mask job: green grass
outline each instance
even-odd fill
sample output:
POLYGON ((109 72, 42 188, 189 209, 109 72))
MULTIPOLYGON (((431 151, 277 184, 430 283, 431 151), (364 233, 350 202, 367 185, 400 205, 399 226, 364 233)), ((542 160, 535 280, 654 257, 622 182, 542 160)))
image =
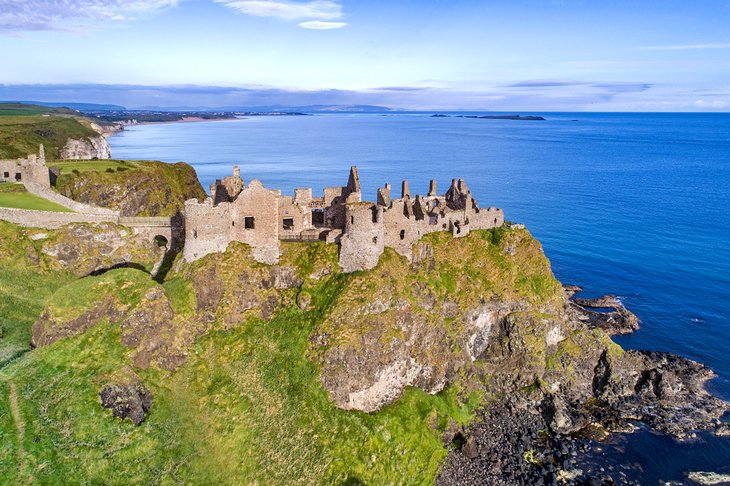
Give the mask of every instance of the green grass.
POLYGON ((70 114, 74 113, 73 111, 65 108, 54 108, 36 105, 17 103, 0 103, 0 117, 7 116, 25 116, 47 114, 70 114))
MULTIPOLYGON (((359 324, 350 307, 373 291, 412 300, 410 293, 398 294, 420 280, 428 283, 439 296, 454 291, 468 304, 481 302, 475 279, 491 282, 495 293, 526 299, 539 289, 547 294, 532 296, 541 306, 553 298, 539 277, 549 278, 549 269, 539 247, 526 232, 481 233, 454 241, 447 235, 429 235, 438 267, 430 277, 426 269, 415 270, 395 252, 387 252, 376 270, 347 275, 320 271, 336 266, 337 250, 333 245, 283 245, 282 264, 296 268, 305 279, 301 290, 313 298, 310 310, 301 310, 295 303, 296 288, 279 292, 279 311, 266 322, 254 311, 227 329, 221 320, 242 273, 266 272, 268 267, 252 263, 242 245, 232 245, 225 254, 210 256, 191 265, 161 285, 176 312, 175 329, 200 326, 207 314, 196 314, 195 271, 211 265, 227 289, 215 322, 208 322, 207 331, 188 348, 188 361, 173 373, 156 368, 133 370, 154 395, 152 412, 140 427, 114 417, 99 404, 98 392, 106 382, 131 375, 130 351, 120 343, 120 323, 103 321, 81 335, 60 340, 50 346, 34 350, 0 368, 0 433, 4 446, 0 451, 0 484, 432 484, 447 451, 439 437, 451 421, 466 425, 485 398, 481 390, 460 380, 434 396, 409 387, 398 401, 372 414, 337 409, 320 383, 320 371, 310 339, 314 333, 357 333, 359 324), (18 426, 9 407, 11 384, 15 391, 24 435, 19 441, 18 426), (346 319, 345 328, 324 325, 338 308, 346 319), (440 266, 447 260, 465 264, 470 272, 459 272, 455 266, 440 266), (506 244, 522 246, 515 258, 504 252, 506 244)), ((19 232, 5 234, 0 222, 0 242, 15 258, 0 261, 7 269, 0 277, 2 295, 29 298, 29 304, 10 299, 0 314, 10 313, 18 335, 27 341, 30 324, 37 319, 44 303, 53 316, 69 320, 111 294, 121 303, 136 306, 146 290, 158 285, 142 272, 129 269, 112 270, 103 275, 75 280, 61 274, 48 275, 27 268, 23 251, 30 243, 19 232)))
POLYGON ((72 212, 71 210, 62 206, 30 193, 25 190, 22 184, 12 184, 4 183, 0 185, 0 207, 47 211, 60 212, 72 212))
MULTIPOLYGON (((135 371, 154 395, 154 410, 140 428, 114 417, 99 405, 98 391, 107 381, 129 373, 128 350, 120 343, 120 323, 102 322, 82 335, 63 339, 50 346, 34 350, 0 370, 0 394, 7 392, 10 381, 14 385, 24 430, 23 442, 17 444, 17 424, 6 413, 8 398, 0 396, 0 433, 8 445, 0 451, 0 483, 83 484, 374 484, 431 484, 447 451, 439 437, 450 421, 467 424, 481 400, 479 393, 465 393, 454 385, 434 396, 409 387, 399 401, 373 414, 337 409, 320 384, 318 366, 307 357, 311 332, 325 319, 351 277, 337 273, 318 280, 306 280, 304 286, 315 302, 310 311, 303 311, 292 302, 267 322, 255 316, 230 329, 209 331, 191 347, 187 364, 172 373, 155 368, 135 371)), ((158 285, 142 272, 121 268, 99 276, 76 280, 38 295, 37 304, 24 311, 26 327, 38 316, 42 300, 54 317, 70 319, 110 294, 123 303, 135 306, 146 288, 158 285)), ((288 245, 283 260, 312 271, 332 263, 337 254, 331 245, 288 245)), ((177 313, 193 317, 195 297, 188 281, 178 275, 162 286, 177 313)))
POLYGON ((104 172, 110 169, 116 172, 132 169, 144 169, 143 161, 107 160, 91 160, 87 161, 81 160, 71 160, 67 161, 55 161, 49 164, 50 167, 60 169, 61 175, 65 175, 73 173, 73 171, 84 172, 104 172))
POLYGON ((31 327, 39 315, 46 301, 56 290, 70 281, 71 277, 61 272, 48 274, 26 269, 12 269, 3 264, 0 268, 0 325, 2 329, 2 338, 0 338, 0 366, 30 350, 31 327))
POLYGON ((75 139, 98 136, 97 132, 90 128, 90 121, 78 116, 55 114, 29 114, 37 110, 30 109, 17 111, 23 115, 5 112, 4 116, 0 116, 0 158, 5 159, 19 158, 38 153, 39 144, 44 144, 47 159, 60 159, 60 150, 66 143, 69 138, 75 139))
POLYGON ((0 294, 0 363, 0 367, 15 358, 30 350, 31 326, 37 319, 47 300, 60 288, 74 279, 64 271, 48 272, 40 261, 36 263, 35 250, 36 243, 26 237, 18 227, 0 220, 0 294))
POLYGON ((56 161, 48 164, 61 170, 55 185, 57 190, 71 199, 110 208, 123 210, 125 215, 144 216, 172 216, 182 210, 185 200, 192 198, 203 199, 205 194, 192 167, 183 163, 172 164, 155 161, 134 161, 104 160, 100 161, 56 161))
MULTIPOLYGON (((98 404, 97 392, 103 383, 125 366, 125 349, 119 342, 119 327, 102 323, 84 335, 63 340, 50 347, 40 349, 0 373, 0 377, 16 383, 18 399, 25 426, 23 446, 27 462, 18 467, 12 446, 0 453, 0 476, 5 484, 36 481, 45 484, 339 484, 357 479, 371 485, 407 481, 414 484, 430 484, 446 451, 438 437, 438 428, 452 417, 463 423, 471 417, 470 405, 460 405, 454 389, 432 396, 411 388, 399 402, 373 415, 336 409, 319 385, 317 368, 304 357, 311 323, 307 315, 293 308, 270 322, 252 321, 232 331, 210 333, 193 347, 190 363, 173 374, 154 370, 138 372, 155 396, 153 412, 140 428, 112 416, 98 404)), ((15 425, 0 416, 3 437, 14 437, 15 425)))

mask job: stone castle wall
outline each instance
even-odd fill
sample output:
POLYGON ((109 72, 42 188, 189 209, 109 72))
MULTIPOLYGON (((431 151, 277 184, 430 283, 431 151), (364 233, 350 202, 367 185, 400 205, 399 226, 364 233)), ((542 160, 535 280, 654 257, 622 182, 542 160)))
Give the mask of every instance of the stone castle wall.
POLYGON ((383 252, 385 247, 385 226, 383 222, 383 207, 370 203, 361 202, 359 203, 351 203, 346 206, 346 223, 344 231, 340 239, 340 256, 339 261, 343 272, 350 272, 372 268, 376 266, 380 256, 383 252))
POLYGON ((194 199, 186 201, 184 210, 185 218, 185 243, 183 255, 186 261, 194 261, 208 254, 225 251, 231 239, 229 227, 231 223, 230 203, 223 203, 214 207, 210 198, 200 204, 194 199))
POLYGON ((345 272, 368 269, 376 266, 385 247, 393 248, 396 252, 412 261, 414 244, 424 235, 438 231, 450 231, 454 237, 465 237, 473 229, 487 229, 504 224, 504 214, 497 208, 479 209, 463 179, 454 179, 444 195, 436 195, 436 181, 431 181, 427 196, 412 196, 407 181, 403 181, 400 199, 392 199, 390 184, 378 190, 376 203, 362 202, 357 169, 353 166, 346 186, 324 188, 322 197, 312 197, 312 189, 297 189, 294 196, 282 196, 280 192, 267 189, 255 179, 245 187, 238 168, 234 166, 234 175, 217 181, 211 188, 211 197, 201 204, 194 200, 186 202, 185 211, 186 244, 184 254, 186 261, 193 261, 209 253, 225 251, 229 242, 238 241, 251 245, 254 259, 264 263, 276 263, 279 259, 279 240, 306 241, 320 240, 340 244, 340 265, 345 272))
POLYGON ((245 243, 252 247, 252 254, 257 261, 270 264, 277 263, 279 258, 279 230, 280 224, 278 211, 280 195, 278 191, 267 190, 258 180, 252 180, 248 186, 239 193, 235 201, 231 203, 231 228, 230 233, 233 240, 245 243))
POLYGON ((55 212, 30 210, 0 207, 0 219, 10 222, 19 226, 35 228, 52 229, 56 229, 71 223, 99 223, 108 222, 117 223, 119 219, 112 215, 94 215, 66 212, 55 212))
MULTIPOLYGON (((183 255, 186 261, 194 261, 210 253, 224 252, 232 240, 251 245, 253 258, 261 263, 273 264, 278 262, 280 254, 280 240, 307 241, 323 241, 340 244, 340 265, 345 272, 374 268, 386 246, 392 249, 412 262, 414 245, 424 235, 438 231, 450 231, 454 237, 464 237, 473 229, 487 229, 504 224, 504 213, 496 208, 479 209, 463 179, 454 179, 445 195, 436 195, 436 181, 431 181, 428 195, 412 197, 407 181, 403 181, 400 199, 392 198, 389 184, 378 190, 376 203, 362 202, 357 169, 353 166, 346 186, 325 188, 322 197, 314 198, 311 189, 297 189, 294 196, 282 196, 280 191, 267 189, 256 179, 245 185, 236 166, 233 175, 218 181, 211 188, 211 196, 201 204, 194 199, 185 202, 184 216, 178 221, 162 221, 158 218, 137 218, 129 224, 136 232, 152 237, 163 236, 177 247, 184 243, 183 255)), ((56 228, 71 223, 121 222, 117 211, 76 202, 52 191, 41 145, 40 156, 30 155, 27 159, 0 160, 0 180, 21 181, 30 192, 74 211, 67 213, 0 208, 0 218, 24 226, 44 228, 56 228)))

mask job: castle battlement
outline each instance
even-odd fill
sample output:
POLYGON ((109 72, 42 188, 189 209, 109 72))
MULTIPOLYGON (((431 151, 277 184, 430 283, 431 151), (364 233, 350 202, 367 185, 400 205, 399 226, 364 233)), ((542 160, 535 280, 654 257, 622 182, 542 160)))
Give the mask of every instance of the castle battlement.
POLYGON ((283 196, 280 191, 267 189, 257 179, 245 184, 236 165, 232 175, 211 185, 209 198, 200 203, 193 199, 185 202, 185 245, 184 256, 187 261, 194 261, 210 253, 223 252, 232 240, 251 245, 253 256, 257 261, 270 264, 279 262, 279 241, 323 241, 340 244, 340 264, 344 272, 373 268, 387 246, 412 261, 412 246, 425 234, 440 231, 450 231, 454 237, 466 236, 472 229, 488 229, 504 224, 503 210, 495 208, 480 209, 463 179, 453 179, 445 194, 437 196, 437 181, 431 180, 427 196, 411 195, 408 181, 402 181, 400 198, 392 199, 390 183, 378 189, 375 202, 362 201, 359 176, 356 167, 351 167, 346 186, 324 188, 322 197, 314 197, 311 188, 296 189, 294 196, 283 196))

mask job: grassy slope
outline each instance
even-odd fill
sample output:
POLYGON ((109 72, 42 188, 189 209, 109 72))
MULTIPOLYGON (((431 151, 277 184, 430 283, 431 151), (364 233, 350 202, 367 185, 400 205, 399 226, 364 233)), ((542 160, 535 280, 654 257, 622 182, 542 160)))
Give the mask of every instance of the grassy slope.
MULTIPOLYGON (((369 274, 345 275, 336 273, 318 280, 306 280, 303 289, 314 298, 313 310, 304 312, 291 302, 268 323, 254 316, 229 331, 218 327, 198 340, 191 350, 187 364, 173 373, 156 370, 135 370, 154 395, 154 410, 140 428, 114 418, 98 404, 97 392, 106 380, 127 371, 126 349, 120 344, 118 323, 103 323, 85 334, 33 351, 0 371, 0 432, 7 446, 0 450, 0 482, 11 484, 36 481, 48 484, 241 484, 340 484, 431 483, 446 452, 438 436, 450 418, 461 423, 468 421, 479 397, 462 397, 454 385, 434 397, 412 388, 397 402, 373 415, 336 409, 319 384, 318 369, 306 356, 311 331, 323 322, 332 306, 351 282, 369 274), (20 442, 16 421, 12 418, 10 382, 13 386, 24 433, 20 442)), ((73 307, 89 307, 98 298, 104 282, 116 282, 117 294, 154 285, 143 272, 125 269, 75 282, 51 298, 61 309, 73 294, 73 307)), ((307 273, 319 261, 336 259, 335 246, 288 244, 283 260, 307 273)), ((163 285, 177 312, 192 314, 194 300, 189 282, 178 276, 163 285)), ((24 311, 21 325, 27 326, 40 312, 40 304, 61 282, 54 280, 47 290, 33 298, 37 304, 24 311)), ((16 279, 2 280, 13 291, 16 279)), ((444 285, 450 287, 449 270, 445 271, 444 285)))
POLYGON ((0 207, 4 207, 24 209, 61 212, 71 212, 71 210, 52 202, 34 195, 27 192, 21 184, 6 184, 0 184, 0 207))
POLYGON ((97 132, 90 128, 89 122, 81 117, 63 114, 15 114, 19 113, 28 113, 27 108, 16 111, 5 109, 0 104, 0 158, 5 159, 19 158, 38 152, 39 144, 43 143, 47 159, 58 159, 60 150, 69 138, 81 138, 98 136, 97 132))
POLYGON ((204 198, 205 194, 192 167, 183 163, 171 164, 153 161, 129 161, 106 160, 102 161, 60 161, 48 164, 61 170, 56 183, 57 190, 68 197, 83 202, 116 209, 122 209, 123 215, 146 216, 171 216, 182 209, 185 200, 192 198, 204 198))
POLYGON ((30 328, 37 318, 46 302, 55 291, 71 281, 72 277, 65 272, 57 271, 50 271, 41 264, 36 262, 34 247, 39 244, 29 239, 15 225, 0 221, 0 285, 0 326, 2 330, 0 341, 0 366, 30 350, 30 328))
POLYGON ((46 114, 71 115, 75 113, 74 111, 64 108, 55 108, 37 105, 18 103, 0 103, 0 116, 26 116, 46 114))

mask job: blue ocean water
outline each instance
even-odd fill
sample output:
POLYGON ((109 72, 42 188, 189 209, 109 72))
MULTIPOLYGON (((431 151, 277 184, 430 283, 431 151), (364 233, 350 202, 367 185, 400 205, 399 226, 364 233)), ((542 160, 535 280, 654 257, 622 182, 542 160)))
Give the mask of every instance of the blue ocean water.
MULTIPOLYGON (((430 117, 426 115, 331 115, 251 118, 242 120, 133 126, 110 139, 115 158, 185 161, 194 166, 204 186, 231 173, 232 164, 240 165, 243 179, 259 178, 266 186, 292 193, 295 187, 313 187, 316 195, 323 186, 345 184, 349 165, 358 165, 365 197, 374 200, 376 188, 389 181, 397 189, 402 178, 409 179, 412 192, 426 193, 430 178, 438 178, 440 191, 444 191, 453 177, 464 178, 481 205, 502 207, 508 220, 524 223, 541 242, 559 280, 585 287, 585 297, 615 292, 642 320, 641 331, 615 340, 626 348, 670 351, 704 363, 719 374, 708 386, 712 392, 730 401, 730 114, 644 114, 544 113, 545 121, 520 121, 430 117)), ((609 452, 634 457, 640 468, 630 473, 644 484, 658 484, 659 480, 685 481, 687 470, 712 470, 730 473, 730 440, 704 435, 691 447, 644 431, 609 452)))

